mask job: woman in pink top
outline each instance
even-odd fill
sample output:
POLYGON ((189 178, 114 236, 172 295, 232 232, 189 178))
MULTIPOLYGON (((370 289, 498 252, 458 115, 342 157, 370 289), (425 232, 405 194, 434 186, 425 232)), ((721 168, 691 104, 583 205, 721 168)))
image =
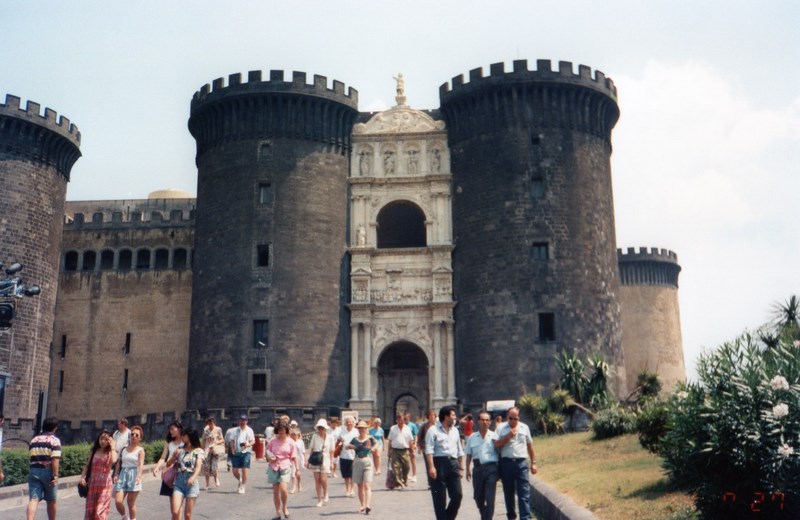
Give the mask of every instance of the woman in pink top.
POLYGON ((291 471, 292 465, 297 463, 296 454, 296 447, 289 435, 289 426, 284 422, 280 422, 275 428, 275 435, 266 446, 266 457, 269 465, 267 470, 268 482, 273 484, 273 499, 276 510, 276 517, 272 520, 280 520, 282 513, 287 519, 289 516, 288 507, 288 484, 291 479, 291 471))

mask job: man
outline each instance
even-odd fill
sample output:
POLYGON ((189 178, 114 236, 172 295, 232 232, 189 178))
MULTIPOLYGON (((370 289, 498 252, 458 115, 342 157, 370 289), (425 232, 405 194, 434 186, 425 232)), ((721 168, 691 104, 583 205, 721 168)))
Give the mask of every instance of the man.
POLYGON ((346 427, 342 430, 340 439, 343 447, 340 454, 340 467, 342 476, 345 482, 345 497, 351 497, 355 496, 355 488, 353 478, 353 467, 355 456, 355 450, 344 449, 353 439, 359 436, 359 432, 355 427, 355 420, 353 416, 347 416, 344 421, 346 427))
MULTIPOLYGON (((404 415, 404 421, 410 428, 416 444, 418 442, 419 428, 417 424, 412 421, 411 415, 408 411, 404 415)), ((416 475, 417 471, 416 464, 416 458, 413 450, 410 454, 411 470, 411 475, 409 478, 409 482, 416 482, 416 475)))
POLYGON ((437 415, 433 409, 428 409, 425 413, 426 422, 421 426, 418 438, 419 453, 423 455, 423 459, 425 464, 425 470, 426 478, 428 478, 428 487, 430 490, 430 483, 428 462, 425 456, 425 439, 428 429, 436 425, 437 415))
POLYGON ((54 418, 48 418, 44 421, 42 432, 31 440, 29 450, 30 455, 29 492, 29 503, 27 509, 27 520, 35 520, 39 502, 44 499, 47 503, 47 514, 49 520, 55 520, 57 508, 57 491, 60 457, 61 459, 61 442, 55 434, 59 422, 54 418))
POLYGON ((408 486, 408 476, 410 469, 410 454, 413 454, 414 446, 414 440, 413 435, 409 426, 405 424, 403 413, 398 413, 396 417, 396 424, 391 427, 388 437, 389 458, 398 489, 402 489, 408 486))
POLYGON ((427 430, 425 442, 425 454, 428 464, 428 475, 431 482, 431 493, 436 520, 454 520, 457 516, 462 498, 461 477, 463 470, 463 459, 464 453, 460 440, 460 434, 456 426, 457 422, 455 406, 443 406, 439 412, 439 423, 427 430), (450 503, 446 504, 447 494, 450 498, 450 503))
POLYGON ((255 442, 255 438, 253 430, 248 425, 248 415, 240 415, 239 425, 234 431, 229 447, 230 451, 233 455, 231 461, 234 476, 239 482, 237 492, 240 494, 245 494, 252 449, 255 442))
POLYGON ((238 426, 238 422, 234 421, 231 423, 231 427, 226 430, 224 438, 226 455, 227 461, 227 469, 230 473, 231 469, 231 462, 236 451, 231 451, 231 446, 234 446, 233 441, 235 440, 236 432, 238 426))
POLYGON ((491 520, 494 515, 494 507, 498 474, 498 455, 494 443, 498 438, 498 434, 489 429, 492 421, 490 414, 483 409, 478 415, 478 431, 467 438, 465 447, 466 461, 466 481, 472 480, 475 501, 479 510, 481 520, 491 520), (470 462, 474 462, 474 471, 471 471, 470 462))
POLYGON ((495 447, 500 450, 499 474, 503 485, 503 490, 508 520, 517 518, 514 501, 514 495, 516 491, 518 500, 520 519, 527 520, 531 519, 530 496, 530 487, 528 471, 532 474, 538 473, 529 427, 519 420, 519 408, 513 407, 507 412, 507 421, 498 427, 497 432, 498 438, 495 442, 495 447))
POLYGON ((124 418, 119 418, 117 424, 118 428, 112 435, 118 455, 121 456, 122 450, 128 446, 130 442, 130 430, 128 427, 128 421, 124 418))

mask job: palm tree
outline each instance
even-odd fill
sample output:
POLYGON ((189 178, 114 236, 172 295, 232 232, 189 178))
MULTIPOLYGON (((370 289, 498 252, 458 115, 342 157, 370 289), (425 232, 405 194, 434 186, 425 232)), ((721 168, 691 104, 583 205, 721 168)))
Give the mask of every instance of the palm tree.
POLYGON ((783 304, 779 303, 772 304, 772 321, 780 332, 784 332, 796 330, 800 327, 800 298, 796 295, 791 295, 783 304))

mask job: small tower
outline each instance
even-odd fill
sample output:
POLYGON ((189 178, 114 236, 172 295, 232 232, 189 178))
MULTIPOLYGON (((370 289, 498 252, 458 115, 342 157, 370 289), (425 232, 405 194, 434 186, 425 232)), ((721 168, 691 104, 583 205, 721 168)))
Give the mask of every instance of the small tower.
POLYGON ((629 392, 634 390, 638 374, 645 370, 657 373, 662 384, 662 394, 669 394, 677 383, 686 380, 678 298, 678 278, 681 268, 674 252, 664 249, 640 247, 638 251, 634 248, 628 248, 626 252, 619 248, 618 255, 621 285, 620 291, 623 344, 629 392))
POLYGON ((614 83, 603 74, 581 64, 576 75, 570 62, 561 62, 554 71, 549 60, 537 60, 537 70, 528 70, 527 60, 515 60, 511 72, 506 72, 502 63, 493 64, 486 78, 480 68, 470 71, 468 83, 460 75, 440 88, 441 109, 447 124, 452 159, 454 250, 453 257, 455 313, 459 394, 470 406, 486 399, 512 399, 540 384, 545 387, 558 381, 554 357, 562 351, 573 352, 584 359, 593 353, 603 354, 620 375, 619 387, 625 383, 619 318, 618 281, 610 159, 612 130, 619 116, 614 83))
POLYGON ((24 279, 41 286, 41 295, 18 302, 12 329, 0 334, 0 392, 4 393, 4 413, 7 418, 34 418, 37 413, 40 397, 46 396, 50 371, 50 347, 52 339, 66 188, 72 167, 80 156, 80 131, 67 119, 49 108, 40 116, 40 104, 28 101, 25 109, 20 107, 20 98, 7 94, 5 104, 0 104, 0 260, 8 263, 19 262, 24 266, 24 279))
POLYGON ((215 81, 194 94, 188 126, 197 144, 198 181, 187 402, 189 408, 343 403, 349 398, 349 329, 346 311, 346 239, 348 170, 352 128, 357 114, 357 91, 336 80, 329 89, 325 77, 315 75, 312 84, 306 84, 306 73, 296 72, 285 82, 283 71, 272 71, 265 82, 260 71, 251 71, 245 83, 238 73, 215 81))

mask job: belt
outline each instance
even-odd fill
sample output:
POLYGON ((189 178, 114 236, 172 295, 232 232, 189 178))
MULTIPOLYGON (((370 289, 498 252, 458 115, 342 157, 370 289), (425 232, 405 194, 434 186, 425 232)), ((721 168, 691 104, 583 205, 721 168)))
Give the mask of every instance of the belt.
POLYGON ((398 448, 392 447, 392 450, 399 451, 407 451, 410 449, 408 448, 398 448))
POLYGON ((447 455, 443 455, 439 456, 435 456, 432 458, 437 459, 454 460, 458 460, 458 458, 456 457, 451 457, 447 455))
POLYGON ((483 463, 478 460, 474 460, 473 458, 474 465, 477 466, 485 466, 490 464, 494 464, 498 463, 496 461, 492 461, 483 463))
POLYGON ((516 462, 526 461, 529 460, 525 457, 516 458, 512 457, 502 457, 503 460, 510 460, 516 462))
POLYGON ((367 458, 370 456, 368 455, 365 455, 361 456, 357 456, 357 458, 367 458))

